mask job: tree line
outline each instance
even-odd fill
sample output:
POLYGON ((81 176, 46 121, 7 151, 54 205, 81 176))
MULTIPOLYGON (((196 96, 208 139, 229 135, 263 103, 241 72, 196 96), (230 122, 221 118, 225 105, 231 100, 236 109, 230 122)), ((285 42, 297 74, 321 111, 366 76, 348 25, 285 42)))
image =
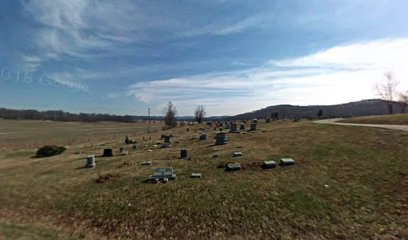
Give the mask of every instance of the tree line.
MULTIPOLYGON (((50 110, 46 111, 28 110, 18 110, 12 109, 0 108, 0 118, 18 120, 16 119, 39 120, 64 121, 77 122, 75 121, 90 122, 107 121, 128 122, 132 122, 136 120, 147 120, 148 117, 140 116, 135 116, 127 115, 123 116, 107 114, 85 113, 78 113, 80 114, 66 112, 61 110, 50 110)), ((151 120, 160 120, 162 117, 151 117, 151 120)))

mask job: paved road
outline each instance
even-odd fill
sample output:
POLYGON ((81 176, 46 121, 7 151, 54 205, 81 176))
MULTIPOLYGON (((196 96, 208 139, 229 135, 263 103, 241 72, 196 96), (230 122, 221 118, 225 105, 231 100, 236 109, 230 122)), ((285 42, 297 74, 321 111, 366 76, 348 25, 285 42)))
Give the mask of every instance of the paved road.
POLYGON ((314 121, 315 123, 324 124, 330 124, 346 126, 358 126, 369 127, 382 128, 395 130, 406 131, 408 132, 408 125, 396 125, 378 124, 365 124, 347 123, 343 123, 337 122, 343 119, 341 118, 337 118, 335 119, 326 119, 322 120, 314 121))

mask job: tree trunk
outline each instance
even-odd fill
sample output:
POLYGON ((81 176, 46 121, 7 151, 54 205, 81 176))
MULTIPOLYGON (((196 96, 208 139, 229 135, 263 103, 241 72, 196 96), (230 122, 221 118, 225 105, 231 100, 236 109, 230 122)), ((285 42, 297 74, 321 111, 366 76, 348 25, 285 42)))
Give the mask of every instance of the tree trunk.
POLYGON ((387 103, 387 104, 389 112, 389 114, 393 114, 393 104, 394 103, 391 102, 387 103))

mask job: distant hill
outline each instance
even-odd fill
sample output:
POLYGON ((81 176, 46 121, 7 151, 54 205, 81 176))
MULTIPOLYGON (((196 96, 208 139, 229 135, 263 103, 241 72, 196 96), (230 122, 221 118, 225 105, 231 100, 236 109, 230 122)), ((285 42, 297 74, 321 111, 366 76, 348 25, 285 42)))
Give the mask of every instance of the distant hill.
MULTIPOLYGON (((278 113, 278 118, 302 118, 313 119, 318 118, 318 112, 322 109, 322 117, 329 118, 358 116, 377 115, 388 114, 388 109, 384 100, 378 99, 371 99, 365 100, 336 105, 316 105, 306 106, 284 105, 279 105, 271 106, 251 112, 241 114, 231 117, 235 119, 243 119, 262 118, 271 117, 271 114, 278 113)), ((401 104, 397 102, 394 102, 394 113, 401 113, 401 104)))

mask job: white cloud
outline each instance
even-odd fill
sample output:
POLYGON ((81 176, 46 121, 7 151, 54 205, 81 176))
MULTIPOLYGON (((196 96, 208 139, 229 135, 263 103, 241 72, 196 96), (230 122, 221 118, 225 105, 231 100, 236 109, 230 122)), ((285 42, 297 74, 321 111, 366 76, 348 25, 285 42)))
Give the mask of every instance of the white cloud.
POLYGON ((408 39, 388 39, 383 40, 337 46, 309 55, 292 59, 272 60, 262 66, 233 72, 223 72, 185 77, 139 82, 129 87, 128 94, 134 96, 139 100, 149 104, 155 104, 159 105, 169 100, 175 101, 181 114, 191 114, 195 106, 199 104, 207 105, 207 112, 212 115, 236 114, 275 104, 297 104, 301 105, 318 104, 332 104, 377 97, 374 88, 375 84, 383 79, 383 73, 391 70, 400 82, 400 89, 408 89, 408 39))

